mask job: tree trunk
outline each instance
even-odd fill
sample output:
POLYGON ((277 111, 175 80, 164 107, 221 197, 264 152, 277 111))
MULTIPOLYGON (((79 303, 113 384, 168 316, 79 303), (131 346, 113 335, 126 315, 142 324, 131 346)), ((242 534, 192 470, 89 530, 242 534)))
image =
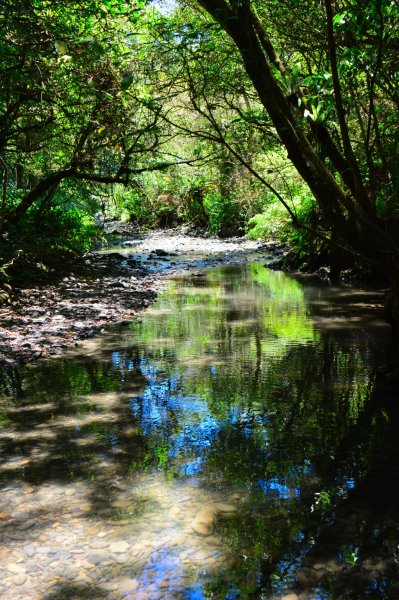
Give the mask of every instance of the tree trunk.
POLYGON ((73 175, 74 170, 71 166, 62 170, 49 174, 37 183, 35 187, 28 192, 12 213, 8 215, 0 225, 0 234, 8 230, 10 226, 18 224, 32 205, 39 199, 43 197, 64 179, 73 175))
MULTIPOLYGON (((347 190, 339 185, 334 175, 318 156, 305 133, 302 117, 298 114, 294 114, 273 73, 270 63, 271 44, 268 40, 265 32, 260 30, 261 24, 252 11, 249 0, 239 2, 222 0, 198 0, 200 5, 216 20, 231 37, 241 55, 245 69, 287 152, 289 158, 312 192, 317 201, 323 219, 334 241, 339 241, 356 252, 360 258, 374 266, 394 280, 399 281, 399 249, 395 240, 387 235, 384 224, 378 220, 373 206, 364 196, 364 185, 360 182, 356 162, 356 173, 351 165, 356 160, 350 148, 346 148, 350 155, 346 157, 350 175, 346 180, 356 182, 347 190)), ((337 159, 340 154, 330 136, 326 136, 324 131, 323 139, 327 139, 332 155, 337 159)), ((330 40, 331 59, 334 49, 333 40, 330 40)), ((341 123, 345 131, 345 124, 341 123)))

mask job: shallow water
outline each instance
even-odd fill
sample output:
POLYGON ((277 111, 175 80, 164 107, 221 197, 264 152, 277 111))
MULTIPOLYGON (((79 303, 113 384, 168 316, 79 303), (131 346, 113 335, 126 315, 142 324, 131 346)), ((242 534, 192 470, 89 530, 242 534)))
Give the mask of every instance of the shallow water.
POLYGON ((399 510, 397 451, 397 392, 394 381, 376 376, 377 370, 395 357, 389 328, 376 318, 379 295, 371 291, 331 286, 311 278, 296 279, 257 263, 211 269, 204 273, 176 278, 139 322, 100 338, 94 338, 66 356, 35 366, 3 373, 1 381, 0 428, 1 457, 0 558, 0 594, 3 599, 120 598, 188 598, 394 598, 399 597, 397 566, 399 510))

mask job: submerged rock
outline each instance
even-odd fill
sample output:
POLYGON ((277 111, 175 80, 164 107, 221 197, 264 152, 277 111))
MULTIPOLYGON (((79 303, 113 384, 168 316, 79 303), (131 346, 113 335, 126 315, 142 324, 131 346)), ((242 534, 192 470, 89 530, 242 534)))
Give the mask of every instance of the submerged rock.
POLYGON ((192 529, 197 533, 201 535, 212 535, 218 515, 223 514, 232 514, 236 512, 237 508, 233 505, 225 503, 214 503, 216 504, 211 504, 204 507, 199 510, 191 524, 192 529))

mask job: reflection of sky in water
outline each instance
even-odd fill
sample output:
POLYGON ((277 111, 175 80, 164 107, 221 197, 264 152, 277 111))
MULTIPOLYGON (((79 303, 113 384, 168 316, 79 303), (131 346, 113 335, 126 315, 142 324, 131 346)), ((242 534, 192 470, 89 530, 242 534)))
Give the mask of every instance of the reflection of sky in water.
MULTIPOLYGON (((256 414, 250 409, 236 405, 229 407, 224 419, 218 419, 211 411, 209 407, 209 399, 201 398, 199 394, 185 395, 180 392, 182 376, 175 373, 165 379, 162 367, 150 362, 147 358, 141 358, 139 362, 140 371, 147 381, 147 387, 140 396, 131 399, 130 404, 133 415, 139 420, 142 434, 146 436, 159 435, 166 437, 169 448, 168 455, 171 460, 179 457, 192 458, 180 466, 180 472, 185 475, 194 475, 201 471, 203 460, 201 454, 212 446, 222 428, 228 424, 239 425, 241 434, 246 438, 256 435, 267 442, 268 436, 266 427, 268 420, 268 414, 256 414)), ((118 353, 114 353, 115 364, 120 364, 118 353)))
POLYGON ((266 481, 264 480, 258 480, 258 484, 265 494, 272 497, 277 497, 282 499, 300 498, 300 491, 299 487, 290 487, 285 483, 283 481, 276 478, 274 478, 266 481))
MULTIPOLYGON (((176 374, 166 379, 158 379, 156 367, 143 359, 140 364, 141 372, 147 378, 148 386, 141 395, 131 400, 131 410, 140 423, 142 434, 146 436, 160 434, 168 437, 169 453, 170 459, 199 454, 211 446, 217 435, 222 424, 212 415, 207 402, 198 395, 186 396, 179 392, 179 379, 176 374), (176 428, 176 418, 179 422, 179 427, 176 428)), ((181 469, 188 476, 197 473, 201 467, 201 456, 194 456, 194 460, 183 465, 181 469)))
MULTIPOLYGON (((144 587, 155 586, 159 589, 167 589, 167 598, 172 597, 183 598, 187 600, 204 600, 210 597, 204 588, 203 577, 206 577, 206 569, 198 573, 198 579, 190 584, 187 589, 183 591, 181 587, 181 580, 185 575, 185 568, 181 559, 181 550, 178 548, 168 548, 155 551, 152 555, 151 560, 144 569, 140 577, 140 582, 144 587)), ((240 597, 240 592, 231 585, 231 589, 222 597, 227 600, 233 600, 240 597)))

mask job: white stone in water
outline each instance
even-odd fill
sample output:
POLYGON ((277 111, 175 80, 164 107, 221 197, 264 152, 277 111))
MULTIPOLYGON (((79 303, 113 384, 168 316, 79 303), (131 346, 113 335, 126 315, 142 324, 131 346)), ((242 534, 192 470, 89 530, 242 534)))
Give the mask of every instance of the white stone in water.
POLYGON ((129 594, 136 591, 138 589, 139 585, 138 581, 135 579, 125 578, 127 579, 122 579, 119 583, 119 588, 120 592, 124 595, 129 594))
POLYGON ((94 549, 102 549, 109 545, 108 544, 106 541, 100 539, 96 540, 96 539, 89 542, 90 547, 94 549))
POLYGON ((32 557, 35 553, 35 547, 32 545, 27 545, 23 547, 24 554, 25 553, 27 556, 32 557))
POLYGON ((104 582, 106 583, 101 583, 99 587, 104 590, 106 591, 110 591, 110 592, 114 591, 118 589, 118 584, 114 582, 104 582))
POLYGON ((119 564, 125 564, 127 561, 127 555, 125 554, 118 554, 116 557, 116 562, 119 564))
POLYGON ((110 551, 114 553, 123 553, 127 551, 130 547, 130 545, 126 542, 122 540, 121 541, 113 542, 110 546, 110 551))
POLYGON ((25 571, 25 567, 21 564, 16 563, 12 563, 8 565, 7 564, 7 569, 13 573, 17 574, 26 572, 25 571))
POLYGON ((27 578, 25 574, 26 573, 19 573, 13 578, 13 582, 14 584, 19 586, 24 584, 27 578))

